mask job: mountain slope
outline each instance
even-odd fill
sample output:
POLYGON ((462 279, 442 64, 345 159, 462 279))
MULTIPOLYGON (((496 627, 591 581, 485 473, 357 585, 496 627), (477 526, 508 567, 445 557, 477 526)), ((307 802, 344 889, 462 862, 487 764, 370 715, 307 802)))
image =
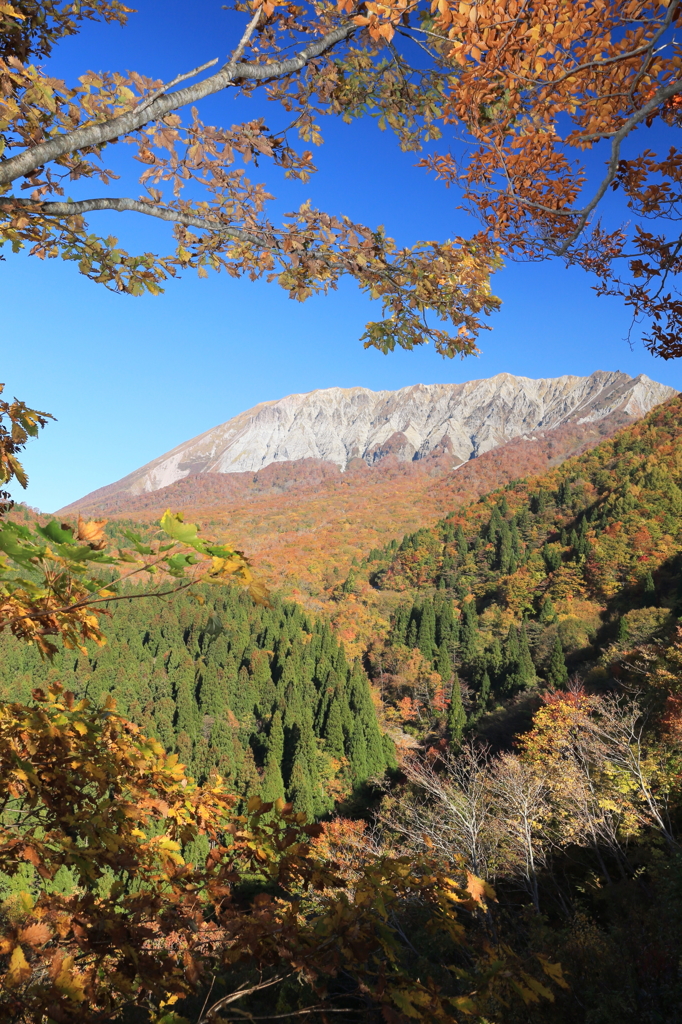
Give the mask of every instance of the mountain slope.
POLYGON ((116 494, 136 495, 157 490, 194 475, 254 473, 274 463, 320 460, 344 470, 359 459, 371 467, 389 456, 403 462, 442 457, 451 468, 516 438, 570 423, 578 425, 597 421, 619 411, 636 419, 675 392, 641 375, 634 379, 620 372, 597 372, 586 378, 567 376, 542 381, 505 374, 464 384, 416 385, 395 392, 332 388, 263 403, 181 445, 118 481, 87 496, 62 511, 95 506, 105 511, 116 494))
POLYGON ((479 716, 507 699, 532 694, 540 681, 563 686, 572 671, 595 687, 609 686, 622 658, 633 646, 671 632, 682 609, 682 397, 675 398, 582 456, 565 461, 559 469, 509 485, 458 509, 436 524, 373 552, 337 589, 337 625, 345 622, 344 640, 366 642, 375 622, 371 657, 385 697, 387 718, 407 725, 415 715, 414 700, 422 702, 420 721, 438 720, 438 707, 431 706, 439 679, 445 680, 458 671, 471 717, 479 716))

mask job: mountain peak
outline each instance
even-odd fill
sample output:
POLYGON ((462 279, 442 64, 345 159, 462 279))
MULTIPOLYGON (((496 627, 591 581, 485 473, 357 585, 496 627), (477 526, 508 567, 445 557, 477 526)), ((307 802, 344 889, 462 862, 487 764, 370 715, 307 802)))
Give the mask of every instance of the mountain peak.
POLYGON ((674 389, 650 380, 644 373, 632 378, 619 371, 597 371, 586 378, 570 375, 547 379, 533 379, 502 372, 490 378, 455 384, 413 384, 394 391, 375 391, 362 387, 320 389, 264 402, 182 444, 118 481, 87 496, 73 506, 121 493, 134 495, 157 490, 196 473, 255 473, 274 463, 313 459, 333 463, 343 471, 354 458, 372 465, 389 454, 403 461, 419 460, 431 454, 449 454, 454 467, 516 438, 528 437, 537 429, 552 429, 570 423, 590 423, 620 411, 635 420, 675 393, 674 389))

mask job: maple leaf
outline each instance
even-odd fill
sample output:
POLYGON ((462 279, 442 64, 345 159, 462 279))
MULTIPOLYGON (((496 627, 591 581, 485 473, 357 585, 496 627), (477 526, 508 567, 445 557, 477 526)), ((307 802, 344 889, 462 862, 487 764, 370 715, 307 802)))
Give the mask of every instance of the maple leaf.
POLYGON ((467 871, 467 875, 466 890, 475 902, 479 903, 480 905, 485 906, 485 897, 496 901, 496 895, 494 890, 490 884, 483 879, 467 871))
POLYGON ((86 543, 94 550, 103 550, 106 545, 106 539, 104 529, 108 521, 107 519, 85 522, 79 514, 78 520, 77 535, 77 539, 86 543))

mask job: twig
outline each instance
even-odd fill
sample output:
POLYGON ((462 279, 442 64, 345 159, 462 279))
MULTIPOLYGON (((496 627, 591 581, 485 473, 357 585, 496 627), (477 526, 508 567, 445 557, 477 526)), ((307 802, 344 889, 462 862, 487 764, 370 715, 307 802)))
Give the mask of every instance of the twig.
POLYGON ((193 77, 218 63, 218 58, 216 58, 191 71, 180 75, 167 84, 163 85, 151 94, 143 99, 143 101, 135 108, 138 112, 148 107, 151 103, 170 89, 181 82, 193 77))
POLYGON ((225 69, 233 69, 240 59, 249 40, 260 18, 261 12, 260 6, 256 11, 253 17, 249 23, 230 61, 225 65, 225 69))

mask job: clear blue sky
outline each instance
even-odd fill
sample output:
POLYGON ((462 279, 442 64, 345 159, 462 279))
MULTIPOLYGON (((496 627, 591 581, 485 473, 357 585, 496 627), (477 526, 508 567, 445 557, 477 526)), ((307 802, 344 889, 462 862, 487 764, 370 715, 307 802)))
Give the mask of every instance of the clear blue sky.
MULTIPOLYGON (((446 362, 429 349, 386 356, 365 350, 357 339, 379 310, 348 283, 330 296, 295 304, 275 285, 230 280, 223 274, 199 281, 192 273, 170 283, 160 298, 118 297, 80 277, 72 265, 56 260, 43 262, 7 253, 0 267, 3 343, 0 379, 7 383, 6 391, 58 417, 25 453, 31 480, 25 499, 48 512, 120 477, 181 442, 225 420, 260 401, 330 386, 396 389, 413 383, 458 382, 505 372, 534 377, 590 373, 597 369, 642 373, 682 390, 682 364, 652 359, 638 341, 632 349, 625 340, 629 319, 618 300, 596 298, 586 275, 554 263, 507 266, 492 282, 504 305, 481 340, 482 356, 446 362)), ((314 156, 320 172, 307 184, 282 184, 265 168, 249 169, 254 180, 268 180, 287 210, 310 197, 316 206, 374 225, 383 224, 400 243, 472 233, 477 226, 456 209, 456 197, 415 167, 415 154, 401 154, 394 137, 367 121, 349 126, 323 121, 326 143, 314 156)), ((140 0, 127 28, 91 25, 78 37, 59 45, 49 68, 71 80, 87 69, 136 70, 167 80, 214 57, 225 57, 235 40, 219 1, 140 0)), ((166 225, 142 223, 132 215, 109 214, 90 221, 94 230, 115 232, 129 250, 169 249, 172 231, 166 225)), ((264 113, 273 128, 281 124, 277 108, 258 99, 242 102, 223 94, 201 110, 214 123, 230 123, 264 113)), ((99 195, 102 186, 84 184, 77 195, 99 195)), ((124 177, 118 194, 139 194, 124 177)))

